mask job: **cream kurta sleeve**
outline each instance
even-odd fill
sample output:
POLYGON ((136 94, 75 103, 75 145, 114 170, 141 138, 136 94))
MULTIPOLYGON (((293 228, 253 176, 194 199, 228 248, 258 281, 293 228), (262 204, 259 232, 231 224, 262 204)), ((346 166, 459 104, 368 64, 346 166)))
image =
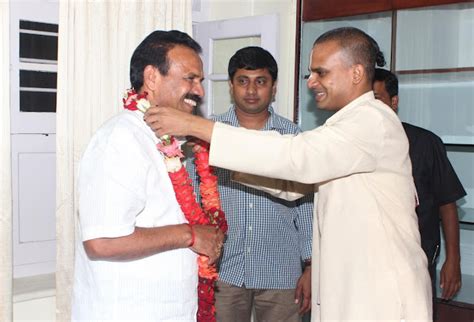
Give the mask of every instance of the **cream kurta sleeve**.
POLYGON ((383 143, 379 138, 384 137, 382 121, 378 122, 379 116, 371 107, 363 109, 361 114, 357 107, 339 117, 338 112, 322 126, 311 131, 304 132, 298 135, 283 135, 273 132, 264 132, 233 127, 220 123, 215 124, 211 141, 210 164, 232 170, 268 177, 296 181, 309 184, 322 182, 356 173, 371 172, 376 169, 376 161, 383 143))

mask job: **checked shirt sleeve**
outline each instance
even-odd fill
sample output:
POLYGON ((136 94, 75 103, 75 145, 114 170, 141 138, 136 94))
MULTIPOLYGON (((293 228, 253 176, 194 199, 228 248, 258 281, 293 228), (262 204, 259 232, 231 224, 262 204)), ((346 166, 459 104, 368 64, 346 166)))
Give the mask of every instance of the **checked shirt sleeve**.
POLYGON ((303 261, 311 258, 312 250, 312 242, 313 224, 312 226, 314 202, 313 204, 314 194, 309 194, 304 197, 296 201, 297 205, 298 212, 298 216, 295 222, 297 228, 299 233, 299 240, 301 259, 303 261))

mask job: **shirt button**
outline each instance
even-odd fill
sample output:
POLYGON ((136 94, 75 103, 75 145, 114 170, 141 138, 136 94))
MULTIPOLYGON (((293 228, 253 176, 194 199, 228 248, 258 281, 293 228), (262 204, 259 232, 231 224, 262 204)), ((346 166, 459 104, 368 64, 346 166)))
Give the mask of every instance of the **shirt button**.
POLYGON ((252 226, 249 226, 249 231, 252 231, 252 226))
POLYGON ((249 246, 247 250, 248 252, 249 254, 251 252, 251 248, 249 246))
POLYGON ((249 203, 249 208, 253 208, 253 203, 249 203))

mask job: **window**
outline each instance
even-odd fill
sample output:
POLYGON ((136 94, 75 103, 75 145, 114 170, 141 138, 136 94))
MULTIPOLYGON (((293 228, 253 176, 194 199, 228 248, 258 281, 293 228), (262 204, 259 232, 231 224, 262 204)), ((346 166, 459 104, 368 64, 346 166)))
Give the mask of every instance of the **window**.
POLYGON ((47 134, 55 133, 55 123, 57 80, 58 34, 57 16, 52 15, 58 11, 49 11, 47 15, 39 14, 42 8, 21 8, 21 2, 17 7, 12 5, 11 34, 11 124, 12 133, 17 134, 43 133, 47 134))
POLYGON ((56 66, 57 62, 58 34, 58 24, 53 24, 21 20, 19 22, 19 59, 22 69, 19 70, 20 97, 19 106, 20 112, 50 112, 54 113, 56 110, 56 92, 57 76, 56 72, 44 71, 41 64, 56 66))

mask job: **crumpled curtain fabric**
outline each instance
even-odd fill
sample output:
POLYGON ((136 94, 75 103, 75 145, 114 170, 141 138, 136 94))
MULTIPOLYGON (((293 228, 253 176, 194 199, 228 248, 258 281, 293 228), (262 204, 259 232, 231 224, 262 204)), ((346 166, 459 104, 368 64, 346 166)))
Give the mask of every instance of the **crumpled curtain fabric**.
POLYGON ((58 57, 57 128, 57 207, 56 211, 57 251, 56 296, 57 321, 69 321, 70 317, 74 262, 74 250, 77 220, 76 179, 78 162, 91 136, 104 121, 122 109, 121 99, 125 90, 130 87, 129 78, 129 62, 133 51, 145 36, 157 29, 166 30, 176 29, 192 34, 191 0, 136 0, 94 1, 60 0, 58 57))
POLYGON ((12 203, 11 180, 11 161, 10 138, 10 115, 9 56, 10 52, 9 38, 10 34, 9 27, 9 1, 0 1, 0 209, 0 321, 8 322, 12 320, 12 203))

